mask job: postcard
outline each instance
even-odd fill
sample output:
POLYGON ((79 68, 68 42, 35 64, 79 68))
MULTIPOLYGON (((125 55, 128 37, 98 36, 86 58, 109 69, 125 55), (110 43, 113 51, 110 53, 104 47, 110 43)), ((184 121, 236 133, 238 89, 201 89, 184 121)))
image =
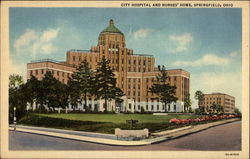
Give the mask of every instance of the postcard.
POLYGON ((249 17, 249 1, 243 1, 21 1, 3 1, 1 5, 1 138, 1 158, 205 158, 235 158, 244 159, 249 157, 249 17))

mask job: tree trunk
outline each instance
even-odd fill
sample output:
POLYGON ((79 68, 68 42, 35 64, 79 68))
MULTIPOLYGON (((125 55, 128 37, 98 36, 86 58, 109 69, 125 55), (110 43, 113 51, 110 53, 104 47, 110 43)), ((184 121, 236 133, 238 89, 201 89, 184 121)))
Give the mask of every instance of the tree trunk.
POLYGON ((166 102, 165 104, 164 102, 165 112, 167 112, 166 102))
POLYGON ((104 106, 105 110, 103 111, 107 112, 107 99, 105 97, 105 101, 104 106))
POLYGON ((84 97, 84 102, 85 100, 84 108, 86 112, 87 104, 87 94, 85 92, 84 97))

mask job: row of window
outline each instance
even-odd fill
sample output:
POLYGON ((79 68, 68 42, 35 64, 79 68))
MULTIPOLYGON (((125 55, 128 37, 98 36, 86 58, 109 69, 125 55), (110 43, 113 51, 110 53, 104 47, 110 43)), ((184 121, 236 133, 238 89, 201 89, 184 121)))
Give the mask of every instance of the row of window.
MULTIPOLYGON (((72 56, 73 61, 75 62, 75 61, 79 61, 87 60, 88 61, 86 56, 82 58, 81 56, 74 56, 72 56), (77 59, 77 57, 78 57, 78 60, 77 59)), ((89 62, 92 62, 92 57, 90 55, 89 59, 89 62)), ((96 56, 94 60, 96 61, 94 62, 98 62, 98 58, 96 56)))
MULTIPOLYGON (((145 69, 147 68, 144 68, 138 67, 138 72, 151 72, 151 69, 149 68, 145 69)), ((137 72, 136 70, 136 66, 135 68, 134 66, 132 70, 131 67, 128 67, 128 72, 137 72)))
MULTIPOLYGON (((60 73, 62 77, 65 77, 69 78, 71 74, 69 73, 67 73, 59 71, 51 70, 47 70, 49 71, 54 75, 60 76, 60 73)), ((47 72, 46 69, 41 69, 39 70, 30 70, 30 75, 34 75, 37 76, 39 74, 43 75, 47 72)))
MULTIPOLYGON (((131 96, 131 91, 128 91, 128 96, 131 96)), ((137 95, 136 94, 135 90, 134 92, 133 90, 133 96, 137 95)), ((138 96, 140 96, 140 92, 139 91, 137 92, 138 96)))
MULTIPOLYGON (((131 60, 129 58, 128 63, 129 65, 132 64, 132 61, 133 61, 133 64, 136 65, 136 62, 137 60, 133 59, 135 60, 131 60)), ((146 64, 146 60, 142 60, 144 61, 142 62, 145 67, 146 64)), ((140 66, 141 64, 141 60, 138 60, 138 63, 140 66)), ((149 58, 148 61, 150 63, 151 61, 149 58)), ((150 65, 150 64, 149 64, 149 65, 150 65)))
MULTIPOLYGON (((150 108, 149 105, 146 105, 146 110, 154 110, 154 105, 150 105, 152 106, 150 108)), ((141 108, 141 107, 139 104, 137 107, 137 110, 140 110, 141 108)), ((157 104, 156 109, 159 110, 160 108, 159 104, 158 106, 157 104)), ((129 109, 133 108, 132 107, 132 104, 129 104, 129 109)), ((168 111, 170 111, 170 105, 168 105, 168 111)), ((174 105, 173 109, 176 110, 176 105, 174 105)), ((162 110, 165 110, 165 108, 166 107, 162 106, 162 110)), ((136 109, 136 107, 134 104, 134 109, 136 109)))

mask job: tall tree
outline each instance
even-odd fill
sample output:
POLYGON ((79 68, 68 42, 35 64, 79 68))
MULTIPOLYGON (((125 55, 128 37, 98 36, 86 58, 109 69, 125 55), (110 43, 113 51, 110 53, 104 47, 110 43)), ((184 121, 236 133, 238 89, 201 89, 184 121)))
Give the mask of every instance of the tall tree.
POLYGON ((23 84, 24 84, 23 77, 17 74, 13 74, 9 76, 9 88, 16 88, 23 84))
POLYGON ((35 101, 37 101, 39 89, 38 90, 39 83, 38 79, 35 76, 31 75, 31 78, 27 80, 27 81, 24 87, 24 91, 25 97, 27 101, 27 102, 31 104, 31 107, 33 107, 34 100, 35 101))
POLYGON ((153 84, 151 88, 149 88, 149 92, 150 92, 157 95, 157 97, 152 99, 159 99, 164 105, 165 111, 167 111, 167 104, 169 104, 173 102, 175 102, 179 99, 175 96, 176 86, 171 86, 167 81, 169 77, 166 70, 165 71, 165 66, 161 66, 163 67, 161 69, 158 65, 158 68, 160 72, 156 77, 156 79, 153 84))
POLYGON ((101 61, 98 64, 95 75, 95 86, 97 98, 102 99, 104 99, 105 103, 104 102, 105 113, 107 110, 107 101, 113 99, 118 100, 123 94, 122 90, 116 87, 116 79, 114 74, 110 66, 109 65, 109 61, 104 58, 106 57, 103 57, 101 61))
POLYGON ((191 108, 192 102, 190 98, 190 94, 188 93, 189 94, 185 95, 184 100, 184 111, 189 111, 191 108))
POLYGON ((60 93, 63 93, 60 88, 61 84, 53 75, 50 71, 49 71, 45 73, 44 77, 41 82, 41 86, 43 86, 43 88, 42 90, 44 91, 45 103, 48 107, 52 107, 53 108, 58 107, 59 103, 58 97, 60 93))
MULTIPOLYGON (((77 71, 72 74, 72 77, 69 84, 72 86, 72 90, 74 88, 78 89, 80 94, 80 98, 84 100, 84 107, 86 110, 87 106, 87 99, 93 95, 93 84, 94 74, 90 67, 88 62, 85 60, 83 60, 77 69, 77 71), (77 88, 73 86, 78 86, 78 88, 77 88)), ((71 93, 71 98, 77 97, 76 95, 71 93)), ((77 89, 76 91, 78 92, 77 89)), ((75 100, 74 98, 74 100, 73 103, 75 100)))
POLYGON ((198 100, 198 105, 202 113, 204 111, 204 107, 202 107, 202 104, 200 103, 202 103, 204 99, 204 95, 202 91, 198 90, 195 92, 195 99, 198 100))
POLYGON ((68 88, 69 98, 70 103, 73 108, 74 111, 75 109, 78 104, 79 102, 80 104, 80 91, 78 81, 76 81, 71 78, 70 78, 67 84, 68 88))
POLYGON ((16 107, 16 114, 17 120, 21 118, 26 112, 26 101, 24 95, 24 84, 22 76, 15 74, 13 74, 9 76, 9 118, 10 120, 8 121, 13 121, 13 115, 14 107, 16 107))

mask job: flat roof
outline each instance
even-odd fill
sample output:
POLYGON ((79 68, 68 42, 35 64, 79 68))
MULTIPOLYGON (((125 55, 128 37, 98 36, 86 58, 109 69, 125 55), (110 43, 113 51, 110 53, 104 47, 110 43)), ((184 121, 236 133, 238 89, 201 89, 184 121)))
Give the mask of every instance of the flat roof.
POLYGON ((58 61, 51 59, 48 58, 46 59, 33 60, 27 64, 37 63, 48 62, 49 62, 57 64, 66 66, 73 67, 73 65, 65 63, 65 61, 58 61))

